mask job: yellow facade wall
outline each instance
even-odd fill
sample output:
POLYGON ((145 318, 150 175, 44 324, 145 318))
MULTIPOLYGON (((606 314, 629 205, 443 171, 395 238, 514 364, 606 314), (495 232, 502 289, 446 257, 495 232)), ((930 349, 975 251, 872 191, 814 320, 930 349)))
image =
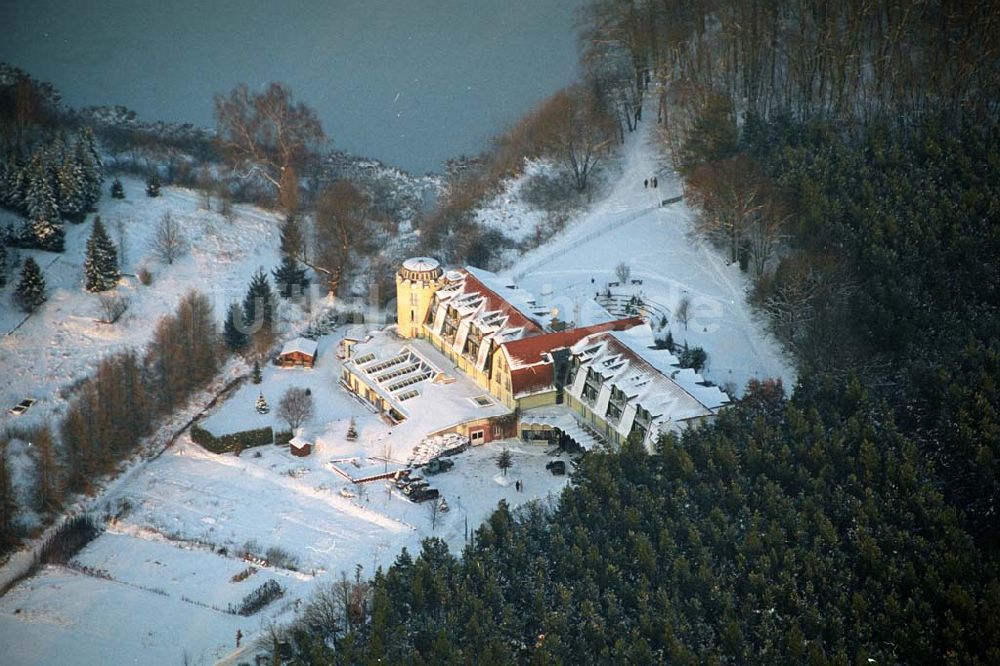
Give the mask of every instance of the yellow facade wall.
POLYGON ((396 279, 397 321, 397 333, 404 338, 413 338, 422 336, 422 326, 427 316, 434 294, 443 284, 443 280, 427 281, 405 279, 397 272, 396 279))

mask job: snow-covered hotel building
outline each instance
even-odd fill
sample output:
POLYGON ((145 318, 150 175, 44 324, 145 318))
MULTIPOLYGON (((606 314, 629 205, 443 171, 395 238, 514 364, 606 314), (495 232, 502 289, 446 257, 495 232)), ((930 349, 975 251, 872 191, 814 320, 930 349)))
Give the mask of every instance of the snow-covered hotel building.
MULTIPOLYGON (((426 340, 443 357, 510 411, 516 419, 517 434, 526 439, 571 440, 587 449, 603 440, 617 446, 633 435, 650 447, 660 432, 679 429, 713 416, 730 398, 691 369, 681 369, 671 351, 655 349, 652 329, 640 316, 608 320, 582 327, 559 321, 550 309, 498 275, 472 267, 445 272, 434 258, 407 259, 397 273, 397 333, 401 338, 426 340)), ((367 390, 362 376, 347 379, 359 392, 367 390)))

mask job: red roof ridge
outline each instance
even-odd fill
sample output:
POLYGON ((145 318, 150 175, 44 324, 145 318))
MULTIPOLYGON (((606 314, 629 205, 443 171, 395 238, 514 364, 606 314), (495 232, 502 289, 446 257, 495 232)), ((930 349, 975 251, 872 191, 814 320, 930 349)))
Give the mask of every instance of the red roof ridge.
POLYGON ((508 328, 524 327, 527 331, 543 333, 542 327, 535 321, 502 296, 488 287, 468 270, 462 269, 465 279, 465 285, 462 293, 479 293, 485 295, 487 302, 486 311, 502 311, 509 319, 508 328))
POLYGON ((625 330, 644 323, 642 317, 635 316, 608 322, 523 338, 501 344, 511 364, 511 392, 516 396, 538 390, 553 385, 553 365, 545 359, 543 355, 554 350, 572 346, 584 338, 597 333, 625 330))
POLYGON ((500 346, 505 347, 510 360, 518 359, 522 364, 531 364, 543 361, 543 354, 553 350, 572 346, 584 338, 594 334, 611 331, 621 331, 643 324, 644 320, 639 315, 598 324, 536 335, 502 343, 500 346))

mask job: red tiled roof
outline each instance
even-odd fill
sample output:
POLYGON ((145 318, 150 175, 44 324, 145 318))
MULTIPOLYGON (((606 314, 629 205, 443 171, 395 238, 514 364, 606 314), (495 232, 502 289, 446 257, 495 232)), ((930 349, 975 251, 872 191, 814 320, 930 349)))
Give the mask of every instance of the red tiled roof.
POLYGON ((596 333, 626 330, 644 323, 641 317, 635 316, 594 325, 527 337, 512 341, 503 343, 512 364, 521 364, 525 365, 537 363, 544 360, 544 354, 553 350, 572 346, 585 337, 596 333))
POLYGON ((549 387, 553 385, 553 363, 541 363, 511 370, 511 384, 512 394, 516 397, 549 387))
POLYGON ((481 294, 486 299, 485 311, 500 311, 509 318, 507 327, 511 328, 524 327, 526 335, 537 335, 543 333, 543 329, 534 321, 519 310, 500 295, 490 289, 471 273, 463 270, 465 281, 462 293, 466 294, 473 293, 481 294))
POLYGON ((511 388, 514 396, 527 393, 552 385, 553 381, 553 373, 552 364, 546 360, 544 355, 554 350, 570 347, 589 335, 602 332, 626 330, 635 326, 643 324, 643 318, 636 316, 595 325, 528 337, 504 343, 500 346, 505 349, 511 364, 511 388))

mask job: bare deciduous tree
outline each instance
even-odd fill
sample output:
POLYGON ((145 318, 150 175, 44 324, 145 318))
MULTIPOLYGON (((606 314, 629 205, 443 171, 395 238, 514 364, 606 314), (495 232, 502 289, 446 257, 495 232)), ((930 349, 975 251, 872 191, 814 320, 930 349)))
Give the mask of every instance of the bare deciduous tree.
POLYGON ((688 325, 691 315, 691 301, 689 296, 685 295, 681 299, 674 314, 678 320, 683 324, 686 330, 688 329, 688 325))
POLYGON ((771 197, 767 179, 759 165, 744 153, 732 158, 701 165, 695 168, 687 182, 685 194, 689 201, 700 209, 698 227, 708 237, 726 241, 729 247, 730 261, 737 262, 741 242, 748 226, 760 215, 771 197))
POLYGON ((100 294, 99 299, 102 315, 101 322, 111 324, 115 323, 127 310, 129 306, 129 301, 124 295, 113 292, 100 294))
POLYGON ((312 396, 305 389, 298 387, 290 387, 282 397, 279 403, 277 415, 288 423, 292 430, 299 428, 305 421, 314 415, 314 402, 312 396))
POLYGON ((615 268, 615 273, 621 285, 627 284, 631 275, 631 270, 629 265, 623 261, 617 264, 615 268))
POLYGON ((441 517, 444 498, 437 497, 430 500, 425 504, 426 510, 430 519, 432 530, 436 530, 436 527, 441 517))
POLYGON ((296 104, 289 89, 281 83, 272 83, 262 93, 251 93, 245 85, 240 85, 228 95, 216 95, 215 100, 215 114, 219 145, 240 177, 247 179, 259 178, 277 190, 279 201, 289 210, 293 210, 297 202, 298 174, 314 158, 316 149, 326 140, 321 124, 313 110, 301 103, 296 104))
POLYGON ((31 442, 33 451, 36 455, 35 500, 37 510, 46 512, 58 510, 62 502, 62 491, 59 477, 60 471, 55 456, 53 438, 48 424, 46 423, 33 433, 31 442))
POLYGON ((329 292, 332 296, 336 295, 343 278, 350 270, 352 249, 360 235, 364 234, 369 202, 364 193, 349 182, 340 181, 322 192, 316 205, 314 233, 314 264, 312 268, 326 274, 329 292))
POLYGON ((154 232, 151 242, 151 250, 158 259, 168 264, 172 264, 187 251, 187 241, 177 220, 167 210, 157 223, 154 232))
POLYGON ((127 262, 128 243, 126 222, 125 218, 117 217, 114 223, 114 226, 118 252, 119 266, 124 269, 127 262))
POLYGON ((538 114, 539 140, 546 151, 563 164, 572 173, 577 190, 582 191, 586 189, 590 175, 609 151, 614 138, 614 123, 598 102, 592 91, 581 86, 575 86, 559 92, 543 105, 538 114))

